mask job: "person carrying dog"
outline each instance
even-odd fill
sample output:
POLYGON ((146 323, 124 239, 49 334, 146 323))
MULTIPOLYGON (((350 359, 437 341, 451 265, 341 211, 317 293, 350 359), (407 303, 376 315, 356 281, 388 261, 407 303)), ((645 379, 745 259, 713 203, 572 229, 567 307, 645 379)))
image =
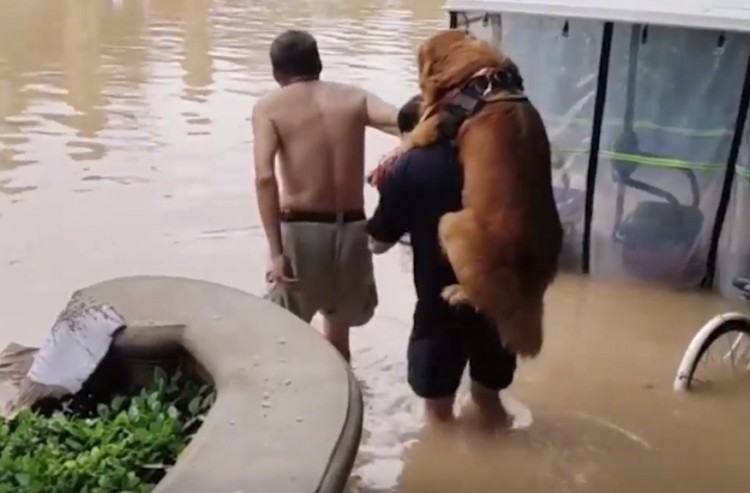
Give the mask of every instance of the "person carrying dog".
MULTIPOLYGON (((441 249, 438 238, 438 224, 441 216, 462 208, 462 169, 458 161, 456 149, 446 140, 441 140, 428 147, 410 149, 401 154, 387 156, 370 176, 368 181, 380 191, 378 206, 367 225, 373 253, 383 254, 406 233, 410 235, 413 252, 413 275, 417 298, 413 319, 413 326, 408 345, 408 382, 415 393, 424 400, 427 423, 445 423, 454 420, 454 402, 464 369, 468 363, 471 378, 469 408, 463 411, 478 415, 481 424, 492 427, 509 425, 509 417, 500 400, 499 392, 512 384, 516 368, 516 357, 504 349, 492 321, 469 305, 452 306, 440 296, 444 287, 458 283, 453 269, 441 249)), ((416 95, 400 109, 398 120, 402 136, 411 131, 420 119, 420 98, 416 95)))

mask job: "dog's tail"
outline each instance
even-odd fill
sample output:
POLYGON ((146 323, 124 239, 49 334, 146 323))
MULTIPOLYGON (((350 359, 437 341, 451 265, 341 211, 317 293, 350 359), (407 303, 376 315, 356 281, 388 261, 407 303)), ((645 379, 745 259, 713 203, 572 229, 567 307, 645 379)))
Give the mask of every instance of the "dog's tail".
POLYGON ((524 297, 517 299, 514 308, 495 319, 502 343, 507 350, 524 358, 534 358, 540 353, 543 343, 543 295, 529 298, 524 297))
POLYGON ((480 278, 465 279, 463 286, 471 303, 494 321, 504 347, 509 351, 526 358, 534 358, 540 353, 543 343, 543 314, 545 289, 522 289, 517 273, 510 269, 500 268, 480 278))

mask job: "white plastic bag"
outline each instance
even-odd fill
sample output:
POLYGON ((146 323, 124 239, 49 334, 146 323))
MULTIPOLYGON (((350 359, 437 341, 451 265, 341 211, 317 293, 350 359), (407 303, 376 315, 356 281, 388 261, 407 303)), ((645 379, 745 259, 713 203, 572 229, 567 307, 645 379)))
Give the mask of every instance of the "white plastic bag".
POLYGON ((89 305, 72 302, 60 315, 52 329, 50 335, 36 354, 27 376, 28 380, 43 385, 62 388, 71 394, 77 393, 88 379, 105 356, 110 348, 114 334, 125 325, 125 320, 110 305, 89 305))

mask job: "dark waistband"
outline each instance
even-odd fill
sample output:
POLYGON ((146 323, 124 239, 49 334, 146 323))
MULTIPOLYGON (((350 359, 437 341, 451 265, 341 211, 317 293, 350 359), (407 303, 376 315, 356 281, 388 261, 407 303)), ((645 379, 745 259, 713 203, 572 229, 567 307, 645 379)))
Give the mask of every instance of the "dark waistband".
POLYGON ((348 223, 366 220, 365 212, 362 210, 355 211, 337 212, 301 211, 293 211, 287 210, 281 212, 281 220, 284 222, 301 222, 324 223, 339 223, 337 222, 348 223))

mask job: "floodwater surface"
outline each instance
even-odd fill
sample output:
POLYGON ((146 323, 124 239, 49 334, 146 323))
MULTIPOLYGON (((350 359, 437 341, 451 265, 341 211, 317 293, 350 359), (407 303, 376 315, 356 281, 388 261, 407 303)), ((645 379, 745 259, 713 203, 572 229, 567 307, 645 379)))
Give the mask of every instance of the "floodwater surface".
MULTIPOLYGON (((0 342, 38 344, 73 290, 108 278, 139 273, 196 277, 262 293, 265 245, 252 192, 250 112, 256 98, 273 87, 266 54, 270 39, 287 27, 313 30, 319 40, 327 78, 359 84, 399 105, 415 92, 414 48, 431 31, 448 24, 437 0, 23 0, 0 0, 0 342)), ((519 429, 484 441, 469 433, 421 433, 421 406, 406 386, 405 352, 414 298, 409 275, 397 250, 375 261, 382 303, 374 321, 353 333, 355 371, 362 382, 366 403, 366 431, 350 487, 352 492, 450 493, 677 492, 747 493, 750 483, 750 380, 740 377, 683 396, 670 389, 679 359, 694 332, 713 315, 729 308, 729 304, 707 295, 668 292, 653 287, 604 284, 572 276, 561 276, 548 297, 546 347, 538 361, 523 363, 507 398, 518 417, 519 429)), ((368 167, 396 142, 373 131, 368 137, 368 167)), ((368 207, 373 207, 374 193, 368 190, 368 207)))

